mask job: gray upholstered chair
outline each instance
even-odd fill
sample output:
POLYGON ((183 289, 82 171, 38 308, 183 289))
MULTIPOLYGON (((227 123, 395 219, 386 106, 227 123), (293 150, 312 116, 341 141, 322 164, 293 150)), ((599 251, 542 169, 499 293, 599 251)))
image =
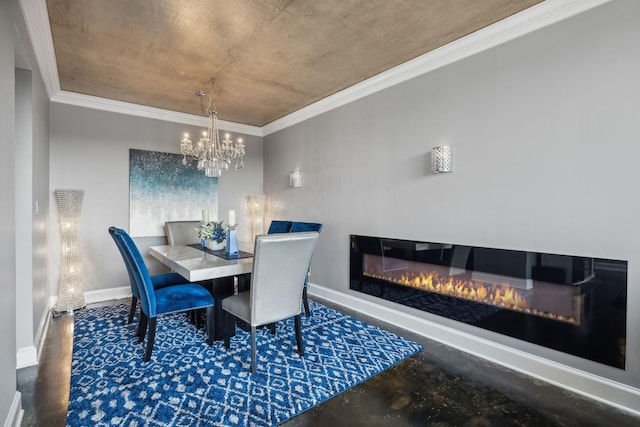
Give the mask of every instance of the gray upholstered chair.
POLYGON ((225 313, 225 347, 230 348, 230 326, 234 321, 234 317, 244 321, 249 324, 251 332, 251 372, 256 373, 256 327, 264 325, 268 325, 294 316, 296 340, 299 354, 304 355, 300 321, 301 301, 304 283, 310 261, 318 239, 319 232, 294 233, 262 235, 256 236, 250 290, 225 298, 222 302, 222 308, 225 313))
POLYGON ((169 221, 165 222, 165 227, 168 244, 182 244, 187 245, 200 243, 200 240, 195 229, 199 227, 200 221, 195 220, 191 221, 169 221))

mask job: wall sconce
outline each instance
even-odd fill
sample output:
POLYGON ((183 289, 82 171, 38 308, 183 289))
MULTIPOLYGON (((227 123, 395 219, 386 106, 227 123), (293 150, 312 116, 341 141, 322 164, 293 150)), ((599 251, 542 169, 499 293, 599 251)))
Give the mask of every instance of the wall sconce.
POLYGON ((295 171, 291 171, 289 177, 289 184, 291 188, 298 188, 302 187, 302 179, 301 172, 297 170, 295 171))
POLYGON ((452 172, 453 163, 452 154, 452 147, 448 146, 441 146, 432 148, 431 157, 432 173, 439 173, 452 172))
POLYGON ((60 312, 71 312, 75 309, 84 308, 85 304, 82 282, 80 277, 79 268, 80 261, 79 256, 79 228, 81 207, 84 194, 84 190, 54 190, 57 201, 61 231, 61 250, 62 256, 60 281, 57 301, 55 311, 60 312))

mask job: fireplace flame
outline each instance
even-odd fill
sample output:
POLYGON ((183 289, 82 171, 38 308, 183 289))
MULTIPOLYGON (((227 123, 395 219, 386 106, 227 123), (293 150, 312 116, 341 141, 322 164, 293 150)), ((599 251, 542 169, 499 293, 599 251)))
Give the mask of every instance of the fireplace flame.
POLYGON ((522 293, 505 283, 499 286, 478 282, 462 280, 456 280, 452 277, 442 278, 434 273, 421 273, 414 277, 410 277, 404 274, 398 279, 392 280, 396 283, 456 297, 472 300, 476 302, 482 302, 493 305, 518 307, 519 308, 525 308, 527 304, 526 298, 522 293))
POLYGON ((528 304, 527 297, 524 293, 506 283, 498 285, 489 283, 459 279, 452 277, 443 277, 435 273, 420 272, 419 274, 414 273, 410 276, 406 274, 396 277, 381 276, 373 273, 364 273, 364 275, 401 285, 468 300, 517 311, 572 323, 577 323, 575 318, 556 314, 531 308, 528 304))

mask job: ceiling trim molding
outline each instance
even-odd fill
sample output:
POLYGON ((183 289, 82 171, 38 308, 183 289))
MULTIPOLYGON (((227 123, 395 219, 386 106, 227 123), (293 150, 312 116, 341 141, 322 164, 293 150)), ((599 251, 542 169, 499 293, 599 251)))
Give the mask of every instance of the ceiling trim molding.
POLYGON ((613 0, 547 0, 523 11, 423 55, 370 78, 294 112, 262 127, 263 134, 266 136, 321 114, 398 84, 522 36, 613 0))
POLYGON ((37 63, 49 97, 51 98, 60 91, 59 76, 51 32, 50 24, 45 0, 38 1, 28 0, 19 0, 27 31, 31 40, 37 63))
MULTIPOLYGON (((112 112, 135 116, 160 120, 202 127, 208 127, 208 118, 206 117, 183 113, 114 100, 88 95, 65 91, 60 91, 50 100, 53 102, 112 112)), ((219 129, 224 131, 240 133, 247 135, 258 136, 263 137, 262 129, 259 127, 236 123, 222 120, 218 120, 219 129)))
MULTIPOLYGON (((496 46, 614 0, 546 0, 541 3, 439 48, 361 82, 261 127, 246 125, 233 122, 219 121, 220 129, 257 136, 265 136, 367 96, 496 46)), ((206 127, 206 118, 198 116, 70 92, 61 91, 47 9, 45 0, 19 0, 40 70, 51 101, 131 115, 192 125, 206 127)))

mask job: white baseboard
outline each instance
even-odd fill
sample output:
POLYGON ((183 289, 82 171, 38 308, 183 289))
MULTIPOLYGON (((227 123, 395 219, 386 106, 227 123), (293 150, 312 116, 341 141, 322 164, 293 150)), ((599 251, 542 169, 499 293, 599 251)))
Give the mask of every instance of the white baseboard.
POLYGON ((640 416, 640 389, 639 389, 555 362, 442 325, 372 302, 349 293, 337 291, 309 283, 309 295, 324 299, 338 305, 384 321, 409 331, 482 358, 557 386, 634 414, 640 416))
POLYGON ((16 391, 8 414, 6 420, 5 418, 4 427, 17 427, 21 426, 23 417, 24 415, 24 411, 21 405, 21 392, 16 391))
POLYGON ((124 287, 112 288, 108 289, 93 291, 89 291, 84 293, 85 299, 86 304, 89 304, 107 301, 127 298, 131 297, 131 289, 128 285, 124 287))
POLYGON ((30 347, 19 348, 16 353, 16 369, 24 368, 30 366, 37 365, 39 361, 38 352, 35 345, 30 347))
POLYGON ((27 347, 18 349, 16 355, 16 369, 22 368, 39 364, 39 360, 51 317, 49 308, 46 308, 42 314, 38 330, 34 339, 34 345, 27 347))
MULTIPOLYGON (((49 305, 42 316, 40 325, 34 341, 34 345, 27 347, 18 349, 16 355, 16 368, 18 369, 38 364, 39 359, 51 316, 51 311, 56 306, 57 300, 57 295, 49 297, 49 305)), ((131 295, 131 290, 129 286, 113 288, 102 290, 84 292, 85 303, 89 304, 112 300, 129 298, 131 295)))
MULTIPOLYGON (((131 297, 131 290, 130 286, 125 286, 123 287, 111 288, 102 290, 90 291, 85 291, 84 294, 85 304, 90 304, 113 300, 129 298, 131 297)), ((49 302, 51 308, 55 308, 57 301, 57 296, 51 296, 49 302)))

